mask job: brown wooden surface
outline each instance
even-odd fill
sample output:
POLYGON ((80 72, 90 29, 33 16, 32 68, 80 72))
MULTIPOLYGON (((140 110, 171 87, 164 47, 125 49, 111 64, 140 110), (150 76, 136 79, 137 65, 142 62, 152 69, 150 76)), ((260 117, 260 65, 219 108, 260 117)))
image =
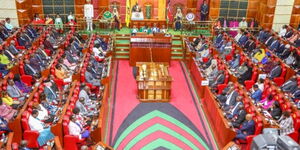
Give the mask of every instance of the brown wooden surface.
POLYGON ((135 36, 131 37, 130 56, 130 64, 131 66, 135 66, 136 64, 136 62, 151 62, 151 54, 152 56, 152 61, 155 62, 165 62, 169 63, 171 58, 171 37, 159 37, 148 35, 144 36, 135 36), (136 47, 138 46, 133 47, 134 43, 135 45, 137 43, 145 43, 154 44, 158 43, 169 44, 170 47, 166 48, 162 48, 156 47, 154 48, 150 46, 148 47, 136 47))
POLYGON ((143 19, 145 20, 131 20, 130 28, 131 26, 131 29, 134 25, 138 28, 143 27, 141 26, 145 26, 147 25, 149 27, 153 27, 154 23, 158 24, 157 25, 157 27, 161 28, 163 24, 164 25, 166 26, 166 20, 149 19, 143 19))

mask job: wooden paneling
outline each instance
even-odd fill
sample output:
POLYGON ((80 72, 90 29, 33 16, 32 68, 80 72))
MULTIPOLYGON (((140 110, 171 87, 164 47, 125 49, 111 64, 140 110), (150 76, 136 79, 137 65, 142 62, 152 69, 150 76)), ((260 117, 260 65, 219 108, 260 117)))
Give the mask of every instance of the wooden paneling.
POLYGON ((294 3, 292 14, 290 22, 290 25, 294 27, 298 27, 298 26, 300 23, 300 0, 295 0, 294 3))
POLYGON ((209 12, 209 16, 211 19, 215 19, 219 17, 220 5, 220 0, 211 0, 209 3, 209 9, 210 7, 209 12))
POLYGON ((16 4, 18 20, 19 20, 19 25, 21 25, 29 23, 32 18, 32 0, 16 0, 16 4))

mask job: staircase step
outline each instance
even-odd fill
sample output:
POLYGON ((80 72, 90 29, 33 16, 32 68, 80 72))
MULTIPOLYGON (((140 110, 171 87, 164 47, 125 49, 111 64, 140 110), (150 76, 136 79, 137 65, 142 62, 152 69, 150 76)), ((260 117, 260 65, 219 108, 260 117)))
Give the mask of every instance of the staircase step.
POLYGON ((172 56, 170 57, 174 60, 179 60, 183 59, 183 56, 172 56))
POLYGON ((182 47, 172 47, 172 50, 182 50, 182 47))
POLYGON ((129 47, 129 44, 124 44, 118 43, 120 44, 116 44, 116 47, 129 47))
POLYGON ((183 54, 183 52, 181 51, 172 51, 171 54, 183 54))
POLYGON ((121 54, 129 54, 129 51, 116 51, 116 53, 115 51, 116 55, 121 54))
POLYGON ((130 44, 130 41, 128 40, 116 40, 116 42, 115 40, 116 44, 130 44))
POLYGON ((115 58, 120 59, 129 59, 129 56, 123 55, 116 55, 115 58))

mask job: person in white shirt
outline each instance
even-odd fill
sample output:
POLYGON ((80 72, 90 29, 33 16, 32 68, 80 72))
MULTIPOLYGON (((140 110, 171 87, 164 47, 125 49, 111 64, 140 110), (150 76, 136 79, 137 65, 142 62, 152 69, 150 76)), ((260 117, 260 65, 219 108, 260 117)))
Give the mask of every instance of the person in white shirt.
POLYGON ((68 20, 69 23, 71 20, 75 20, 75 18, 72 11, 71 10, 67 18, 68 20))
POLYGON ((90 94, 89 95, 90 91, 90 90, 89 86, 86 85, 80 92, 79 94, 79 98, 83 97, 85 101, 84 103, 87 104, 85 105, 92 103, 92 101, 89 96, 90 94))
POLYGON ((39 146, 42 146, 46 144, 46 143, 54 138, 54 136, 50 129, 50 127, 46 125, 41 121, 37 118, 39 114, 38 110, 33 110, 31 115, 30 115, 28 120, 29 126, 32 131, 37 131, 39 132, 39 136, 37 140, 38 140, 39 146))
POLYGON ((70 121, 68 127, 70 136, 71 135, 76 136, 80 139, 85 138, 89 138, 90 136, 90 132, 82 127, 81 124, 77 123, 76 121, 76 117, 72 115, 71 117, 70 115, 70 121))
POLYGON ((10 18, 6 18, 5 21, 5 28, 6 28, 11 31, 12 31, 14 27, 13 26, 10 22, 10 18))
POLYGON ((248 26, 248 24, 245 18, 246 17, 243 17, 241 22, 239 24, 239 28, 247 28, 248 26))
POLYGON ((281 29, 280 30, 279 35, 280 37, 284 37, 287 31, 287 25, 283 25, 281 29))
POLYGON ((93 20, 94 14, 93 5, 92 5, 90 0, 86 0, 87 4, 84 5, 84 17, 86 18, 87 26, 87 31, 93 31, 93 20))
POLYGON ((99 45, 101 44, 95 44, 93 48, 93 50, 94 56, 100 58, 98 59, 103 59, 105 56, 105 52, 103 51, 101 46, 99 45))
POLYGON ((41 104, 35 103, 34 105, 33 103, 33 108, 37 110, 39 112, 37 118, 38 119, 46 123, 52 123, 54 119, 54 116, 50 116, 46 108, 41 104))

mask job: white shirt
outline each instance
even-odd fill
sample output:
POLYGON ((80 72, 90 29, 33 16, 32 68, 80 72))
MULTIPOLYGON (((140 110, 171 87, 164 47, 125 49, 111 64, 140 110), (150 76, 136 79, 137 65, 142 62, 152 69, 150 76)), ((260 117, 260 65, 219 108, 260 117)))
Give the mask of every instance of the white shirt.
POLYGON ((247 28, 248 27, 248 23, 246 21, 242 21, 239 23, 239 27, 242 28, 247 28))
POLYGON ((287 30, 284 28, 285 29, 282 28, 279 33, 279 36, 282 37, 286 34, 287 30))
POLYGON ((42 110, 38 110, 39 113, 37 117, 39 120, 45 120, 45 117, 49 116, 48 115, 48 111, 44 108, 42 104, 39 104, 39 105, 41 109, 42 110))
POLYGON ((74 16, 72 15, 68 15, 68 21, 74 20, 74 16))
POLYGON ((44 129, 43 124, 44 123, 39 120, 33 117, 31 116, 33 115, 30 115, 28 120, 29 126, 32 131, 36 131, 40 132, 44 129))
POLYGON ((93 18, 94 17, 94 13, 93 6, 92 4, 85 4, 84 7, 84 17, 89 18, 93 18))
POLYGON ((239 41, 240 37, 241 39, 242 34, 240 33, 239 33, 234 37, 235 41, 239 41))
POLYGON ((91 100, 88 95, 86 91, 85 90, 81 90, 79 94, 79 98, 83 97, 85 99, 84 103, 85 101, 85 105, 86 104, 90 103, 91 100))
POLYGON ((104 56, 100 54, 103 54, 103 50, 102 52, 101 47, 98 48, 94 47, 93 50, 94 55, 99 57, 103 57, 104 56))
POLYGON ((77 124, 72 121, 70 121, 68 127, 70 136, 71 135, 80 137, 78 138, 81 139, 81 129, 78 124, 77 124))

